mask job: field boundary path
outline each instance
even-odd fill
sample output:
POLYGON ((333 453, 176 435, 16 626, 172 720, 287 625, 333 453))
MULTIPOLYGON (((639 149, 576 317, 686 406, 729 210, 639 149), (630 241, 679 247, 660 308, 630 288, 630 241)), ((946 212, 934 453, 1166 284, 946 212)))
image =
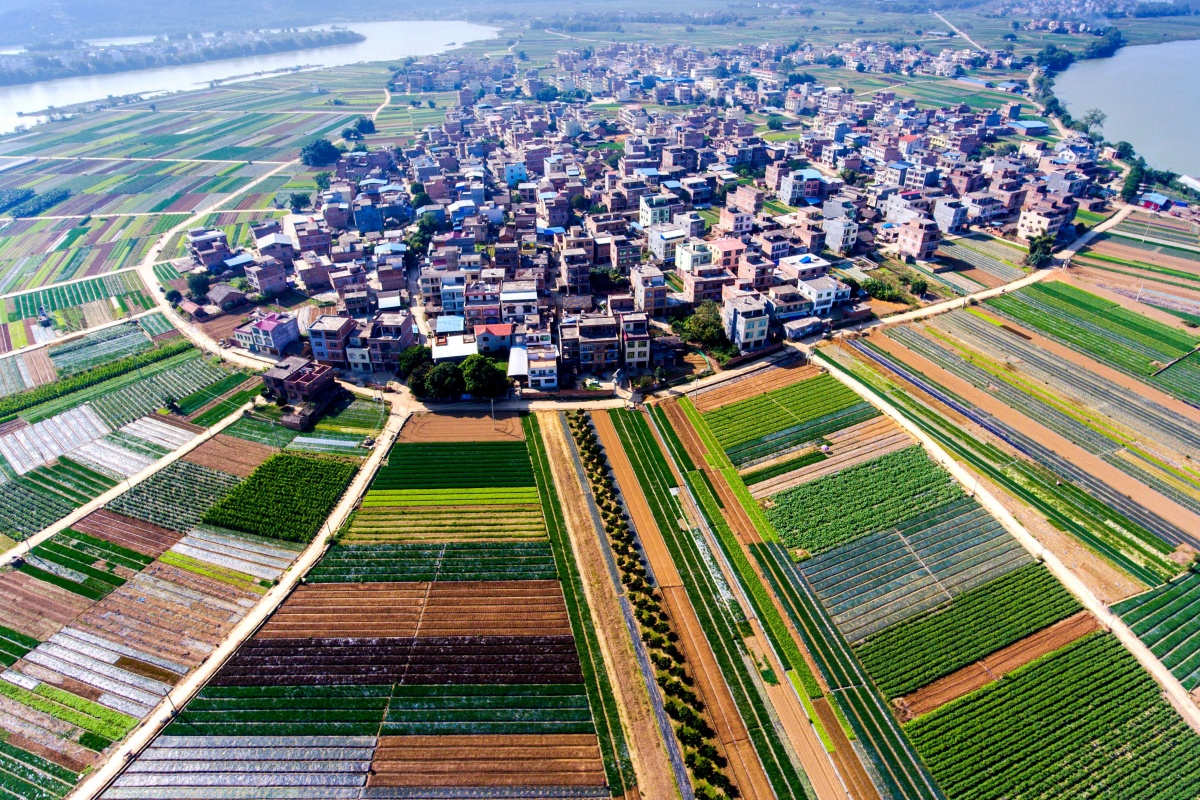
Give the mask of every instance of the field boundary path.
POLYGON ((944 16, 939 12, 933 12, 935 16, 951 29, 955 33, 959 35, 979 51, 987 52, 987 49, 983 47, 977 42, 952 23, 944 16))
POLYGON ((72 525, 149 478, 163 469, 181 459, 231 425, 242 418, 243 412, 252 406, 251 400, 182 446, 160 458, 135 475, 122 480, 110 489, 34 535, 20 541, 16 546, 0 554, 0 566, 7 565, 17 558, 26 555, 36 546, 72 525))
POLYGON ((974 498, 1015 537, 1035 558, 1039 559, 1087 610, 1092 612, 1106 628, 1110 629, 1163 689, 1168 699, 1192 729, 1200 734, 1200 707, 1195 704, 1180 682, 1118 616, 1109 609, 1075 573, 1071 571, 1057 555, 1043 546, 999 500, 983 482, 952 457, 931 437, 897 410, 892 403, 875 394, 831 359, 822 355, 822 361, 832 375, 892 419, 917 439, 937 462, 947 469, 963 487, 974 487, 974 498))
POLYGON ((142 752, 173 718, 178 709, 183 708, 246 640, 250 638, 288 596, 302 578, 317 562, 325 551, 334 532, 343 524, 359 501, 409 415, 397 412, 393 405, 387 423, 377 440, 375 449, 361 467, 339 503, 314 539, 279 580, 232 630, 204 662, 174 688, 142 723, 74 792, 72 797, 89 800, 98 797, 121 773, 130 761, 142 752))
POLYGON ((558 488, 574 556, 581 572, 583 586, 622 716, 636 714, 639 719, 627 719, 628 742, 639 789, 648 797, 693 799, 690 780, 670 722, 634 615, 621 583, 579 455, 566 430, 564 411, 538 413, 542 437, 548 452, 551 470, 558 488), (652 715, 657 723, 657 736, 649 720, 652 715), (674 785, 667 777, 673 773, 674 785))

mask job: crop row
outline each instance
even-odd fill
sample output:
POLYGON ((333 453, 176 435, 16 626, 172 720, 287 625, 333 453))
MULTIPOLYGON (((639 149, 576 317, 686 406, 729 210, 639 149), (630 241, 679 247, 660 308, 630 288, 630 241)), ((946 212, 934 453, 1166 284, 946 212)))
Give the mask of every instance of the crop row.
POLYGON ((244 416, 223 430, 223 434, 265 445, 278 448, 283 448, 297 436, 298 432, 284 427, 272 421, 253 416, 244 416))
POLYGON ((18 798, 53 798, 65 796, 73 787, 78 778, 77 774, 59 765, 6 743, 0 739, 0 788, 18 798))
POLYGON ((854 643, 945 603, 949 599, 1031 562, 1031 557, 990 515, 969 498, 961 498, 903 522, 895 528, 869 535, 803 563, 799 568, 849 640, 854 643))
POLYGON ((525 441, 501 441, 496 442, 454 442, 398 443, 393 446, 388 458, 389 463, 381 469, 372 483, 372 490, 400 489, 404 490, 506 487, 534 487, 534 478, 525 441))
POLYGON ((465 540, 544 539, 546 534, 543 516, 536 504, 518 504, 448 507, 426 507, 414 506, 396 507, 380 506, 363 508, 356 512, 345 537, 346 542, 393 542, 454 539, 465 540))
POLYGON ((139 553, 91 536, 68 529, 40 543, 31 550, 21 570, 42 580, 96 601, 124 583, 126 579, 149 564, 152 559, 139 553))
POLYGON ((909 723, 906 729, 950 798, 1102 796, 1123 800, 1156 800, 1193 798, 1200 794, 1200 737, 1187 726, 1129 652, 1111 635, 1097 633, 1077 641, 972 694, 909 723))
POLYGON ((1182 577, 1154 590, 1115 604, 1113 608, 1151 650, 1172 672, 1189 691, 1200 685, 1200 572, 1190 571, 1182 577))
POLYGON ((1031 286, 1019 292, 990 300, 990 305, 1020 323, 1027 324, 1101 362, 1145 380, 1194 402, 1200 402, 1200 366, 1191 358, 1185 359, 1158 376, 1152 375, 1157 369, 1189 352, 1196 344, 1196 338, 1100 299, 1083 291, 1071 288, 1049 290, 1040 286, 1031 286))
MULTIPOLYGON (((1034 507, 1056 526, 1070 534, 1101 556, 1147 585, 1157 585, 1178 571, 1168 560, 1146 550, 1136 543, 1157 539, 1139 525, 1042 466, 1005 451, 966 432, 942 411, 915 398, 884 373, 876 372, 864 363, 855 361, 846 367, 873 391, 888 398, 901 413, 947 450, 1011 494, 1034 507)), ((935 401, 961 413, 972 413, 941 387, 890 356, 869 345, 863 347, 854 342, 854 350, 905 382, 929 394, 935 401)))
POLYGON ((878 416, 878 411, 868 403, 858 402, 828 412, 805 422, 750 441, 726 451, 731 461, 740 467, 750 466, 778 454, 787 452, 819 441, 824 437, 878 416))
POLYGON ((68 343, 51 346, 47 352, 59 374, 64 376, 85 370, 150 349, 153 343, 136 323, 126 323, 90 333, 68 343))
MULTIPOLYGON (((708 451, 707 456, 724 476, 764 542, 748 545, 749 551, 785 612, 791 620, 827 684, 834 690, 828 700, 848 723, 857 742, 856 748, 868 758, 882 790, 890 795, 917 798, 938 798, 942 796, 904 736, 890 711, 868 680, 853 653, 799 572, 791 557, 779 542, 779 537, 732 467, 721 461, 719 447, 701 416, 686 398, 679 404, 708 451)), ((800 681, 810 695, 817 696, 819 687, 810 685, 814 681, 801 672, 800 681)), ((777 649, 783 646, 793 659, 799 656, 780 634, 775 639, 777 649)), ((769 628, 777 628, 763 612, 758 612, 769 628)), ((743 580, 750 585, 749 577, 743 574, 743 580)), ((700 496, 698 484, 692 483, 700 496)))
POLYGON ((215 399, 229 392, 247 380, 244 373, 231 373, 221 378, 214 383, 176 400, 176 406, 181 414, 190 415, 210 403, 215 399))
POLYGON ((18 541, 33 535, 65 516, 77 507, 77 503, 55 492, 48 492, 20 478, 0 484, 0 532, 18 541))
POLYGON ((645 417, 640 413, 615 410, 610 415, 674 563, 684 578, 685 590, 769 781, 779 797, 806 797, 796 766, 785 747, 780 731, 775 728, 746 656, 738 623, 744 622, 722 598, 729 589, 719 585, 709 568, 708 561, 691 531, 681 531, 678 521, 687 518, 679 499, 671 490, 675 484, 670 469, 645 417))
POLYGON ((829 375, 822 375, 705 413, 703 417, 723 447, 728 449, 774 432, 800 424, 858 402, 860 398, 829 375))
POLYGON ((961 495, 963 491, 942 468, 929 459, 920 446, 897 451, 774 495, 766 516, 788 546, 816 554, 853 540, 869 532, 890 526, 918 513, 919 509, 934 507, 961 495), (854 508, 845 508, 844 498, 854 498, 854 508))
POLYGON ((175 461, 107 504, 110 510, 176 531, 186 532, 199 523, 207 510, 240 482, 236 476, 185 461, 175 461))
POLYGON ((465 542, 454 541, 423 544, 334 544, 308 576, 308 581, 314 583, 440 581, 478 581, 555 580, 558 576, 551 548, 547 542, 465 542))
POLYGON ((826 454, 818 450, 814 450, 782 460, 770 466, 760 468, 742 474, 742 480, 746 485, 750 485, 771 479, 819 462, 827 458, 826 454))
POLYGON ((373 489, 367 492, 362 504, 364 508, 379 507, 437 507, 535 504, 539 502, 536 487, 502 488, 424 489, 373 489))
POLYGON ((111 426, 118 427, 169 405, 171 401, 204 389, 225 378, 227 373, 199 358, 195 358, 98 397, 92 399, 91 404, 111 426))
POLYGON ((1031 564, 956 597, 949 605, 889 628, 870 638, 857 649, 858 656, 882 692, 889 698, 906 694, 1069 616, 1080 608, 1078 603, 1045 568, 1038 564, 1031 564))
POLYGON ((308 542, 314 537, 348 486, 357 469, 356 465, 340 460, 278 453, 256 468, 253 473, 210 507, 203 516, 203 521, 210 524, 285 541, 308 542))

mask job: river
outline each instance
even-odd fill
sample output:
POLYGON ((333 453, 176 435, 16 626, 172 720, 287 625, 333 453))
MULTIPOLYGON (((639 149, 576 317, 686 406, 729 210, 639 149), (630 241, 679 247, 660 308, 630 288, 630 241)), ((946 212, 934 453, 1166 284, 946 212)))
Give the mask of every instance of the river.
POLYGON ((1108 141, 1129 141, 1152 167, 1200 177, 1200 76, 1200 39, 1121 48, 1113 57, 1078 62, 1055 78, 1055 93, 1075 118, 1092 108, 1099 108, 1108 115, 1102 133, 1108 141))
POLYGON ((328 67, 433 54, 467 42, 496 37, 498 29, 460 21, 382 21, 378 22, 348 23, 344 26, 365 36, 361 42, 288 52, 94 76, 73 77, 16 86, 0 87, 0 133, 8 133, 21 124, 31 125, 37 118, 18 117, 18 111, 27 113, 115 96, 169 92, 202 88, 214 80, 305 65, 328 67))

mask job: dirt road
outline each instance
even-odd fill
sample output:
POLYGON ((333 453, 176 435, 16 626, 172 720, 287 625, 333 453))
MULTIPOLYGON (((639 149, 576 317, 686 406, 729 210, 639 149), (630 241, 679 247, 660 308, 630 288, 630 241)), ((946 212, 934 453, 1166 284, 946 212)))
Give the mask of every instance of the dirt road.
POLYGON ((673 773, 631 642, 615 589, 607 572, 607 565, 601 549, 601 531, 597 531, 570 454, 568 440, 557 412, 538 412, 538 417, 574 554, 582 575, 585 593, 625 728, 628 746, 642 796, 648 798, 669 798, 679 796, 671 777, 673 773))

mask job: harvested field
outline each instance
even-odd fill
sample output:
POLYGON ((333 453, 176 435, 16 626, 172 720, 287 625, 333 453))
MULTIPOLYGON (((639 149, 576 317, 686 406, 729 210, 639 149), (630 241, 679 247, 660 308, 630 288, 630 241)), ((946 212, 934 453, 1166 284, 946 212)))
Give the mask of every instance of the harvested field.
POLYGON ((499 636, 569 636, 571 632, 558 581, 467 582, 424 582, 377 584, 317 584, 298 587, 257 635, 261 639, 278 639, 336 637, 349 638, 499 636))
POLYGON ((77 594, 39 580, 22 572, 0 572, 0 605, 3 609, 3 624, 9 628, 42 641, 48 638, 90 606, 92 601, 77 594))
POLYGON ((783 366, 771 366, 750 373, 730 381, 723 382, 715 386, 698 390, 690 395, 697 410, 703 413, 769 392, 821 374, 821 369, 815 366, 796 363, 783 366))
MULTIPOLYGON (((826 459, 776 477, 750 485, 750 493, 756 500, 834 473, 863 462, 909 446, 913 443, 911 437, 887 417, 877 417, 841 430, 826 437, 828 448, 825 452, 826 459)), ((771 466, 768 462, 754 466, 759 469, 771 466)))
POLYGON ((222 471, 240 477, 248 477, 253 470, 277 452, 274 448, 234 437, 218 434, 184 456, 183 460, 206 467, 222 471))
POLYGON ((489 414, 465 413, 431 413, 415 415, 406 422, 396 441, 401 443, 422 442, 459 442, 523 440, 524 436, 519 415, 514 412, 497 412, 495 424, 489 414))
POLYGON ((959 670, 893 702, 902 721, 906 721, 927 713, 1002 678, 1007 674, 1101 628, 1100 624, 1090 612, 1080 611, 1074 615, 1002 649, 975 663, 959 670))
POLYGON ((554 735, 464 736, 380 736, 367 783, 368 787, 604 787, 605 775, 595 734, 562 734, 554 735))

